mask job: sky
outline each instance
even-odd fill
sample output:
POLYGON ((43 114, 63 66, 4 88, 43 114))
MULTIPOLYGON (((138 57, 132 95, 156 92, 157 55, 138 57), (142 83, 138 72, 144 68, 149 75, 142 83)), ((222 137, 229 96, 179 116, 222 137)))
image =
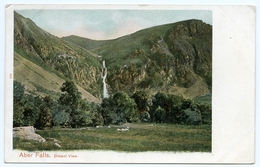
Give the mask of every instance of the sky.
POLYGON ((126 35, 133 33, 139 30, 159 25, 176 22, 189 19, 199 19, 209 24, 212 24, 212 11, 185 10, 187 11, 182 10, 176 11, 178 10, 106 10, 58 10, 54 9, 44 10, 26 9, 28 10, 17 10, 15 11, 27 18, 29 18, 33 21, 40 27, 46 31, 56 36, 61 37, 72 35, 75 35, 87 38, 98 40, 102 40, 113 39, 126 35))

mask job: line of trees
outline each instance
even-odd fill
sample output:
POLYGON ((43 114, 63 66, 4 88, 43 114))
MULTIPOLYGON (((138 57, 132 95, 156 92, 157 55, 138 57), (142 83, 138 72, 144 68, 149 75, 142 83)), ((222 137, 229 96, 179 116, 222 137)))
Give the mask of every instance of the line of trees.
POLYGON ((48 128, 55 126, 59 126, 70 127, 75 128, 81 126, 89 126, 97 124, 101 124, 104 122, 98 122, 98 120, 102 120, 102 116, 98 112, 98 105, 94 103, 90 103, 83 99, 82 100, 81 94, 76 87, 76 85, 71 81, 67 81, 63 83, 60 89, 62 93, 58 100, 53 99, 49 96, 42 97, 34 96, 30 94, 26 94, 24 86, 20 83, 14 80, 13 105, 13 127, 26 126, 34 126, 39 129, 48 128))
POLYGON ((104 98, 101 104, 90 103, 83 99, 75 84, 71 81, 67 81, 60 87, 61 94, 58 100, 53 99, 49 96, 42 97, 24 93, 26 88, 20 83, 14 80, 13 105, 13 126, 34 126, 39 129, 48 128, 55 126, 62 126, 75 128, 85 126, 90 126, 116 124, 122 124, 128 122, 146 122, 157 123, 180 124, 196 125, 205 124, 211 124, 211 105, 195 103, 194 101, 177 96, 160 92, 157 93, 151 97, 146 91, 138 91, 130 96, 126 93, 122 91, 116 93, 108 98, 104 98))
POLYGON ((128 122, 145 122, 158 123, 179 124, 194 125, 207 124, 211 124, 211 105, 195 103, 193 100, 183 98, 175 95, 159 92, 150 98, 147 92, 143 91, 137 91, 131 96, 130 96, 124 92, 118 92, 108 98, 103 99, 102 103, 99 109, 104 119, 104 124, 122 124, 128 122))

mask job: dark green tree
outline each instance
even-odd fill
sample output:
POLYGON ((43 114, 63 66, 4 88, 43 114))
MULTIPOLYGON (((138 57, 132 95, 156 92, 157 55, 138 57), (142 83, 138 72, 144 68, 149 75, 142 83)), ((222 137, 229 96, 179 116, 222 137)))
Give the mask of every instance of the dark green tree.
POLYGON ((53 122, 51 110, 52 104, 53 103, 51 98, 49 97, 51 96, 47 96, 42 99, 42 103, 39 108, 40 110, 39 114, 39 118, 37 122, 36 127, 40 129, 43 129, 47 127, 49 128, 53 126, 53 122))
POLYGON ((211 105, 207 104, 197 104, 197 107, 199 111, 200 109, 202 120, 202 124, 212 124, 212 109, 211 105))
POLYGON ((64 108, 68 109, 66 111, 69 115, 70 116, 69 125, 73 127, 76 127, 81 126, 82 122, 82 118, 79 118, 79 115, 83 114, 81 110, 79 109, 79 105, 81 98, 81 94, 78 90, 75 84, 71 81, 65 81, 67 82, 63 83, 60 89, 63 93, 61 95, 59 99, 59 103, 64 106, 67 106, 64 108))
POLYGON ((149 110, 148 100, 148 96, 147 92, 143 91, 138 91, 134 93, 131 97, 131 99, 132 97, 137 105, 139 112, 140 113, 145 112, 149 110))
POLYGON ((165 118, 166 114, 165 115, 165 110, 159 106, 155 111, 154 114, 154 119, 156 123, 164 123, 165 122, 165 118))
POLYGON ((165 108, 166 113, 165 120, 166 123, 178 123, 178 120, 181 114, 181 107, 183 98, 175 95, 168 95, 168 97, 166 101, 165 108))
POLYGON ((22 106, 18 104, 14 104, 13 113, 14 111, 13 118, 13 127, 18 127, 23 126, 23 122, 24 122, 23 118, 24 118, 23 112, 23 108, 22 106))
POLYGON ((93 103, 93 102, 91 103, 85 100, 86 99, 81 99, 79 105, 79 109, 83 111, 84 113, 84 118, 83 118, 84 120, 83 125, 94 126, 99 125, 103 125, 103 119, 101 114, 98 109, 99 108, 98 104, 93 103))
POLYGON ((81 94, 78 90, 75 84, 71 81, 65 81, 67 82, 63 83, 61 88, 60 89, 63 93, 61 95, 59 99, 59 102, 60 104, 69 106, 74 109, 77 109, 78 107, 79 101, 81 98, 81 94))
POLYGON ((23 113, 24 109, 22 104, 21 101, 24 95, 24 90, 25 90, 23 85, 19 82, 15 81, 13 83, 13 126, 15 127, 19 126, 18 127, 23 125, 23 117, 24 117, 23 113))
POLYGON ((22 99, 24 95, 25 90, 24 86, 19 82, 15 81, 13 83, 13 99, 14 103, 19 103, 22 99))
POLYGON ((149 112, 143 112, 141 113, 140 114, 140 121, 143 122, 150 122, 150 116, 149 112))
POLYGON ((161 111, 162 108, 164 111, 165 112, 166 103, 168 98, 168 95, 164 93, 160 92, 157 92, 154 96, 152 100, 152 106, 150 110, 149 111, 151 118, 151 122, 162 122, 162 120, 161 119, 157 120, 159 117, 158 118, 158 111, 159 111, 161 111), (159 110, 157 109, 161 109, 159 110), (158 110, 157 112, 156 110, 157 110, 158 110))
POLYGON ((24 95, 22 100, 21 101, 21 102, 23 106, 23 125, 26 126, 33 126, 35 125, 39 115, 38 116, 39 110, 39 106, 36 106, 35 103, 35 98, 37 98, 29 94, 25 94, 27 95, 24 95))
POLYGON ((135 103, 134 99, 130 98, 125 92, 118 92, 108 98, 103 99, 100 109, 100 111, 104 119, 104 123, 107 124, 122 124, 128 122, 134 122, 139 121, 139 114, 136 103, 135 103))
POLYGON ((49 108, 46 106, 41 106, 40 115, 39 113, 39 118, 38 122, 37 122, 39 126, 37 127, 41 129, 48 127, 49 127, 49 128, 53 126, 52 117, 51 111, 50 108, 49 108))

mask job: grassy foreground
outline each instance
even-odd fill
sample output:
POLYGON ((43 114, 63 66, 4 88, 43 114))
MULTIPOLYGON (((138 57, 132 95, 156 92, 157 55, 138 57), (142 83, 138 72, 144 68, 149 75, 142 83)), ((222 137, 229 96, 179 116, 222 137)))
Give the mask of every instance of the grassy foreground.
POLYGON ((129 152, 150 151, 174 151, 197 152, 211 152, 211 125, 191 126, 177 125, 155 124, 129 124, 121 127, 111 126, 111 128, 106 127, 96 128, 68 129, 55 128, 48 130, 39 130, 35 132, 41 135, 44 139, 54 138, 60 141, 61 148, 54 146, 52 142, 38 143, 14 138, 14 149, 19 149, 31 151, 46 150, 44 151, 59 150, 104 150, 125 151, 129 152), (131 130, 124 132, 120 132, 116 129, 125 127, 129 126, 131 130))

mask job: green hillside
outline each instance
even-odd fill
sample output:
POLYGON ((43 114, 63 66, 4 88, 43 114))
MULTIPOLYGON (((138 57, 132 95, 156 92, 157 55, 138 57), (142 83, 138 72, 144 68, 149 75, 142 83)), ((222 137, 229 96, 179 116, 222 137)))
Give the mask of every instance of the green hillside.
MULTIPOLYGON (((50 95, 52 95, 53 98, 57 99, 60 97, 61 93, 60 86, 65 82, 64 78, 62 78, 52 72, 54 71, 46 70, 49 68, 43 68, 40 66, 30 61, 19 54, 15 52, 14 59, 14 77, 15 79, 23 84, 28 92, 27 93, 34 95, 39 95, 43 97, 50 95)), ((78 88, 82 94, 82 97, 91 102, 100 103, 100 100, 95 97, 85 90, 79 86, 78 87, 78 88)))
MULTIPOLYGON (((99 59, 94 55, 92 53, 81 47, 63 40, 43 30, 30 20, 22 16, 15 12, 14 15, 14 49, 17 54, 14 55, 15 59, 19 55, 28 61, 28 63, 33 63, 41 68, 47 72, 53 73, 60 78, 64 80, 72 80, 76 83, 81 87, 83 91, 87 91, 95 96, 95 100, 91 100, 96 102, 96 98, 101 98, 101 94, 102 82, 100 78, 101 68, 101 64, 99 59)), ((31 79, 34 81, 34 86, 41 85, 40 80, 34 80, 32 75, 32 77, 25 83, 25 87, 32 82, 31 79)), ((20 73, 21 76, 16 75, 15 80, 22 82, 23 75, 20 73)), ((46 90, 51 91, 53 88, 46 85, 41 88, 46 90)))
MULTIPOLYGON (((193 98, 206 95, 211 94, 212 74, 212 26, 205 23, 199 20, 190 20, 164 25, 149 28, 112 40, 104 40, 98 41, 75 36, 59 38, 43 30, 30 20, 22 16, 15 12, 14 31, 14 47, 16 52, 26 59, 38 65, 45 70, 52 73, 65 80, 72 80, 85 90, 99 99, 102 99, 102 80, 101 75, 102 69, 102 60, 105 60, 108 71, 107 81, 108 93, 113 94, 118 91, 124 91, 130 94, 139 90, 144 90, 152 94, 160 91, 188 98, 193 98)), ((50 91, 49 87, 44 88, 50 91)))
POLYGON ((199 20, 189 20, 181 22, 158 26, 139 31, 135 33, 112 40, 102 41, 97 41, 75 36, 64 37, 63 39, 87 49, 96 54, 101 56, 106 62, 108 70, 108 76, 107 81, 111 93, 121 90, 128 92, 128 93, 139 90, 144 90, 152 92, 163 91, 188 98, 192 98, 198 96, 203 96, 211 93, 212 67, 212 26, 204 23, 199 20))

